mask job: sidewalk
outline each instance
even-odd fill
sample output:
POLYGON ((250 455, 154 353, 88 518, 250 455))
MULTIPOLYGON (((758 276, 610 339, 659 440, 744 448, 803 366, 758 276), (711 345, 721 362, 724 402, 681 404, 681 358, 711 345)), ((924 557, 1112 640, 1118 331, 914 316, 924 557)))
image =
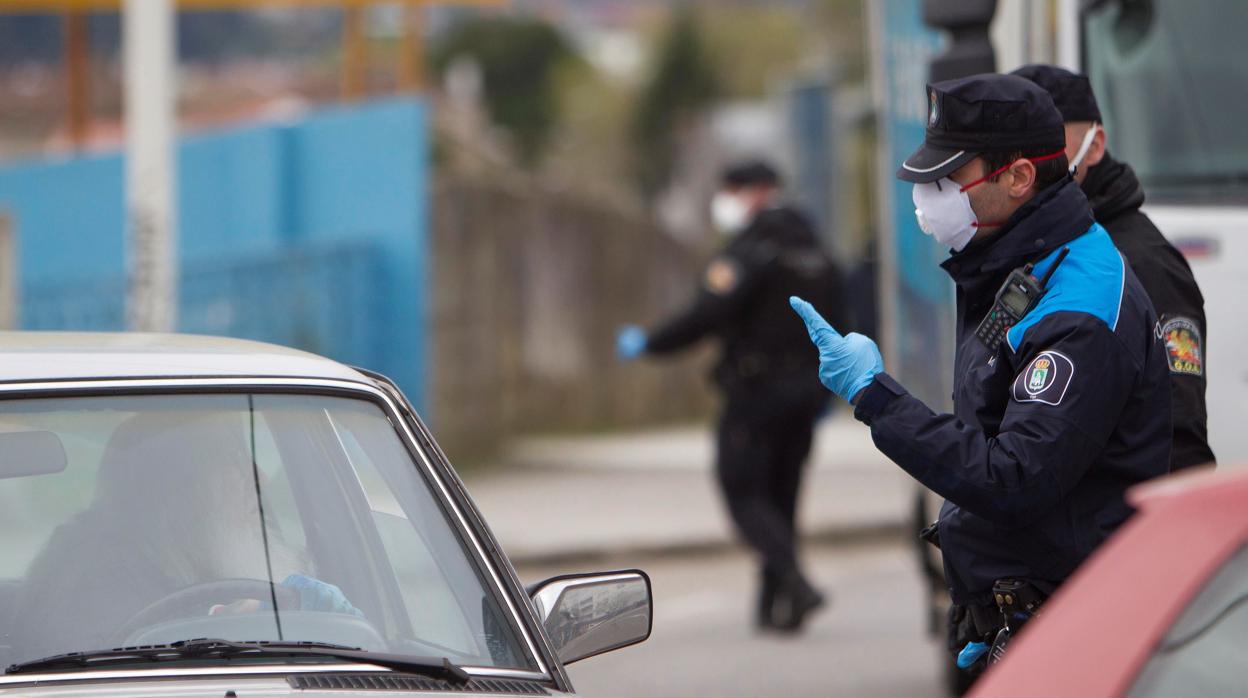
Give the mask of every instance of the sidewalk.
MULTIPOLYGON (((509 556, 515 564, 546 564, 609 556, 671 554, 721 548, 734 544, 734 535, 720 499, 712 469, 713 446, 710 428, 685 428, 596 436, 528 438, 513 444, 501 465, 467 479, 467 487, 509 556)), ((843 410, 820 424, 800 503, 800 526, 805 540, 842 540, 901 533, 906 525, 913 488, 909 477, 875 450, 867 429, 843 410)))

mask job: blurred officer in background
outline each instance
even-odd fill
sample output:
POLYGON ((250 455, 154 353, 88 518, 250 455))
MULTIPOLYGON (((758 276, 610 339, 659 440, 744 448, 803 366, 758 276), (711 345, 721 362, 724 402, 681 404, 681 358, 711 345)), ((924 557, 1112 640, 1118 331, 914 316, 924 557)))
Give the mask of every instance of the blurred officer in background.
POLYGON ((1096 221, 1105 227, 1117 248, 1121 251, 1153 303, 1167 347, 1171 381, 1173 436, 1171 471, 1212 463, 1216 460, 1207 440, 1206 381, 1204 360, 1207 339, 1203 297, 1185 258, 1161 233, 1140 208, 1146 196, 1130 165, 1114 159, 1106 149, 1106 136, 1097 102, 1087 77, 1050 65, 1028 65, 1013 72, 1040 85, 1051 95, 1065 122, 1066 150, 1075 177, 1090 200, 1096 221))
POLYGON ((791 300, 819 350, 821 382, 856 407, 854 416, 869 425, 876 446, 917 480, 946 499, 935 528, 924 533, 940 546, 952 600, 950 644, 962 669, 980 670, 991 645, 1000 646, 1131 512, 1124 490, 1168 471, 1171 439, 1167 356, 1148 297, 1103 228, 1095 222, 1086 196, 1068 173, 1063 122, 1050 96, 1033 82, 1011 75, 978 75, 928 86, 929 116, 925 142, 899 169, 898 178, 914 183, 913 195, 921 228, 953 252, 942 265, 956 284, 956 336, 953 414, 937 414, 885 373, 876 343, 861 334, 842 336, 803 300, 791 300))
POLYGON ((840 281, 834 264, 820 247, 808 218, 780 201, 780 177, 770 165, 755 160, 726 169, 711 206, 713 223, 729 240, 705 270, 692 305, 650 332, 634 325, 621 328, 616 350, 622 359, 673 353, 710 336, 719 341, 722 351, 712 377, 726 399, 718 425, 716 472, 730 515, 741 535, 761 558, 761 585, 756 620, 760 628, 795 632, 824 599, 800 571, 796 548, 796 507, 804 463, 811 449, 815 423, 828 404, 828 396, 815 377, 817 358, 804 346, 805 331, 800 321, 775 312, 791 294, 810 293, 820 309, 840 318, 840 281))

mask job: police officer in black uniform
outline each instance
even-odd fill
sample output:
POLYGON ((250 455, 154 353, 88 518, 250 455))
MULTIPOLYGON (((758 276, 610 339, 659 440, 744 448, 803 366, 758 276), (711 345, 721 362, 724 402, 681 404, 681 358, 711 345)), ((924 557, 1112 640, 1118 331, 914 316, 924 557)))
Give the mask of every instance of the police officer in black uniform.
POLYGON ((1166 351, 1149 298, 1103 228, 1095 222, 1087 197, 1068 173, 1062 119, 1047 92, 1028 80, 1011 75, 978 75, 928 86, 929 119, 925 142, 899 169, 898 177, 912 183, 921 228, 953 251, 942 265, 957 285, 954 414, 937 414, 885 373, 874 341, 855 333, 843 337, 801 299, 791 300, 819 350, 821 382, 856 406, 855 417, 869 425, 876 446, 925 486, 947 499, 932 537, 940 545, 954 607, 951 640, 963 668, 981 666, 1007 620, 1017 628, 1132 511, 1123 496, 1128 487, 1167 472, 1170 458, 1170 393, 1166 351))
POLYGON ((761 580, 756 622, 763 628, 795 632, 824 599, 801 572, 796 551, 796 507, 804 463, 811 449, 815 423, 828 404, 828 395, 813 375, 818 362, 806 346, 803 324, 791 316, 774 312, 792 294, 809 293, 822 310, 840 315, 839 278, 833 263, 820 247, 807 217, 779 201, 780 176, 769 164, 754 160, 726 169, 711 208, 717 229, 732 238, 707 267, 693 304, 649 333, 635 326, 621 329, 617 348, 621 358, 674 353, 710 336, 720 341, 722 353, 712 376, 725 398, 717 433, 717 476, 731 517, 742 536, 761 558, 761 580))
POLYGON ((1074 170, 1074 176, 1090 200, 1096 220, 1104 226, 1149 295, 1160 320, 1168 354, 1171 381, 1173 436, 1171 471, 1213 463, 1215 458, 1208 443, 1207 429, 1205 357, 1207 336, 1203 297, 1185 258, 1161 233, 1140 208, 1146 196, 1130 165, 1113 158, 1106 148, 1106 137, 1098 104, 1087 77, 1051 65, 1028 65, 1013 72, 1038 84, 1051 95, 1065 122, 1067 155, 1074 170))

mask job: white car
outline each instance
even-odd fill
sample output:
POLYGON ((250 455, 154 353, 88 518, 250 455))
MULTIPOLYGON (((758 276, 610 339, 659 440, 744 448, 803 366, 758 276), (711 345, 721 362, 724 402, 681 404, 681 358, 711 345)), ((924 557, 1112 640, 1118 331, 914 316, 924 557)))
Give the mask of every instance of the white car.
POLYGON ((0 695, 339 695, 343 694, 568 695, 573 691, 564 664, 647 639, 652 623, 650 582, 637 570, 551 579, 526 592, 441 450, 401 394, 387 379, 310 354, 247 341, 177 335, 0 333, 0 602, 0 695))

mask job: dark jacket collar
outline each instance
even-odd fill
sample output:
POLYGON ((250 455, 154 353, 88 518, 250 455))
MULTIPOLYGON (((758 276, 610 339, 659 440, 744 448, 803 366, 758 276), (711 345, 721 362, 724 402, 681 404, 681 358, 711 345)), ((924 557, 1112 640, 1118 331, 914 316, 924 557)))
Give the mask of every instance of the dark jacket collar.
POLYGON ((953 255, 941 265, 957 284, 965 285, 1036 260, 1087 232, 1094 220, 1088 200, 1078 185, 1068 176, 1044 190, 1015 212, 997 234, 977 245, 972 245, 953 255))
POLYGON ((1096 220, 1103 223, 1109 223, 1121 215, 1139 209, 1145 201, 1144 191, 1137 177, 1130 166, 1115 159, 1107 152, 1099 163, 1090 169, 1082 187, 1091 204, 1096 220))

